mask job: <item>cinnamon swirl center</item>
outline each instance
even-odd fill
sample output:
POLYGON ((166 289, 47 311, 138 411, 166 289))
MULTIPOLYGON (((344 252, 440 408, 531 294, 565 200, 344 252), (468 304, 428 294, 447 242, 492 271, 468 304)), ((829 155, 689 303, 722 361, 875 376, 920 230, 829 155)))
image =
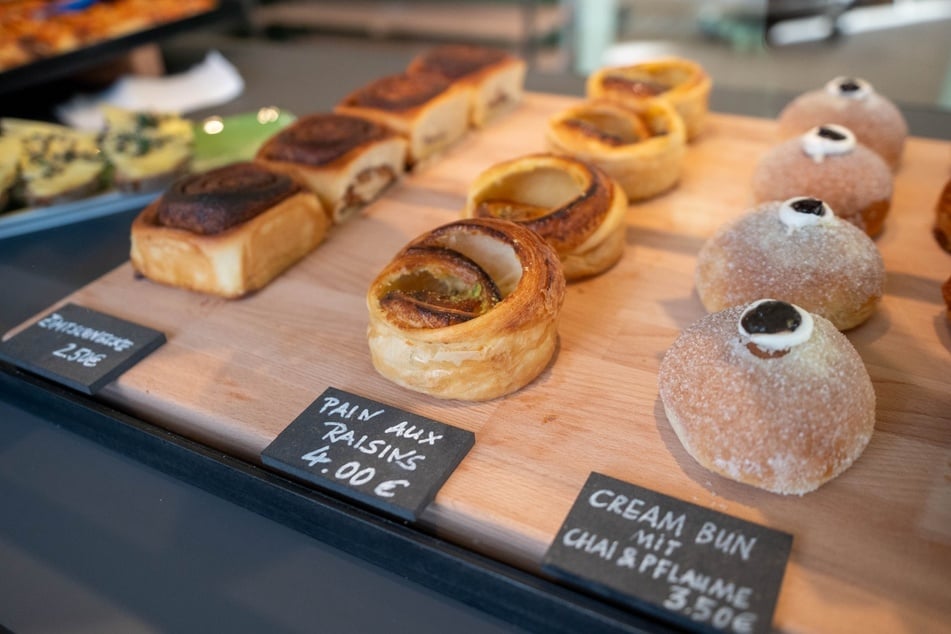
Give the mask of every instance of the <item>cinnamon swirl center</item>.
POLYGON ((315 114, 300 119, 273 137, 265 146, 260 155, 262 159, 305 164, 313 166, 321 166, 332 162, 360 145, 384 139, 394 134, 383 125, 358 117, 342 114, 315 114))
POLYGON ((370 108, 387 111, 399 111, 408 110, 426 103, 446 90, 450 85, 447 79, 436 73, 420 72, 411 74, 403 73, 381 78, 369 84, 349 97, 343 105, 370 108))

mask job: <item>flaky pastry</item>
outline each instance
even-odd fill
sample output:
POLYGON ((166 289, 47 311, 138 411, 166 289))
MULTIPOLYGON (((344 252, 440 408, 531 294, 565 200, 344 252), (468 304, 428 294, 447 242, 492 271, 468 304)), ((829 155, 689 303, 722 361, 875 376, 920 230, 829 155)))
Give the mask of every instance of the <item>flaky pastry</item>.
POLYGON ((437 228, 414 239, 387 264, 372 283, 366 296, 369 314, 368 341, 373 363, 380 375, 407 388, 441 398, 479 401, 495 398, 516 391, 535 379, 548 364, 556 348, 558 318, 565 294, 565 280, 557 255, 538 234, 512 222, 495 219, 464 219, 437 228))
POLYGON ((555 250, 562 263, 566 279, 570 281, 601 273, 615 264, 623 254, 624 247, 627 198, 622 188, 600 169, 571 157, 537 154, 517 158, 494 165, 480 174, 470 186, 463 217, 501 218, 521 224, 540 234, 555 250))

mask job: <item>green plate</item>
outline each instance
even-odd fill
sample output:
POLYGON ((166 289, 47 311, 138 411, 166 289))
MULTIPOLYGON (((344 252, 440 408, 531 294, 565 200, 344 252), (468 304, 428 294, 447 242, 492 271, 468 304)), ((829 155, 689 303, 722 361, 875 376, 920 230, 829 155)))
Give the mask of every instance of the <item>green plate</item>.
POLYGON ((251 160, 262 144, 274 134, 294 121, 296 117, 291 113, 275 107, 264 107, 255 112, 223 117, 213 116, 196 123, 194 129, 194 153, 191 171, 200 172, 234 162, 251 160))

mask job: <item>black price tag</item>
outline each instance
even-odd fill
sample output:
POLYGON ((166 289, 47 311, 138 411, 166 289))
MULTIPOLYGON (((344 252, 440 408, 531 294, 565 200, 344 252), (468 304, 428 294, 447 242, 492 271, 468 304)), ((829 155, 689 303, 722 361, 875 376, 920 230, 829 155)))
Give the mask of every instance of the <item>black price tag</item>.
POLYGON ((746 634, 770 631, 775 605, 791 547, 793 536, 592 472, 542 562, 545 570, 558 577, 615 601, 664 617, 691 629, 746 634))
POLYGON ((75 304, 66 304, 0 344, 0 359, 51 380, 88 394, 94 394, 165 342, 165 335, 158 331, 75 304))
POLYGON ((404 519, 415 521, 473 445, 475 438, 472 432, 409 413, 335 388, 329 388, 287 427, 261 454, 264 464, 298 478, 337 492, 404 519))

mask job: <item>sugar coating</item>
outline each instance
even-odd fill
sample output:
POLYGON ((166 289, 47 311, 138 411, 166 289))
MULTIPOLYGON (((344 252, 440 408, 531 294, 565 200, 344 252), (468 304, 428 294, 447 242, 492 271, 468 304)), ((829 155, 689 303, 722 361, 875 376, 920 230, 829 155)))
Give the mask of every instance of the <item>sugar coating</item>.
POLYGON ((752 186, 756 202, 783 200, 798 196, 810 196, 822 199, 833 209, 836 215, 864 229, 862 212, 876 203, 890 201, 892 193, 892 174, 888 167, 878 155, 859 143, 851 153, 826 156, 822 162, 816 162, 804 152, 799 138, 793 138, 773 147, 761 158, 754 170, 752 186))
POLYGON ((735 326, 745 305, 708 315, 683 331, 664 356, 658 374, 660 396, 671 423, 686 450, 703 466, 726 477, 777 493, 801 495, 812 490, 843 472, 859 457, 872 435, 875 417, 875 397, 872 383, 860 357, 847 339, 823 318, 815 315, 815 330, 808 342, 792 348, 785 356, 763 359, 751 353, 735 326))
POLYGON ((853 327, 869 316, 884 292, 885 270, 882 258, 873 241, 858 228, 834 216, 820 223, 794 228, 783 223, 780 216, 783 202, 773 201, 760 205, 734 221, 723 226, 705 243, 698 255, 695 280, 699 296, 708 311, 716 311, 768 297, 794 304, 828 319, 839 329, 853 327))

